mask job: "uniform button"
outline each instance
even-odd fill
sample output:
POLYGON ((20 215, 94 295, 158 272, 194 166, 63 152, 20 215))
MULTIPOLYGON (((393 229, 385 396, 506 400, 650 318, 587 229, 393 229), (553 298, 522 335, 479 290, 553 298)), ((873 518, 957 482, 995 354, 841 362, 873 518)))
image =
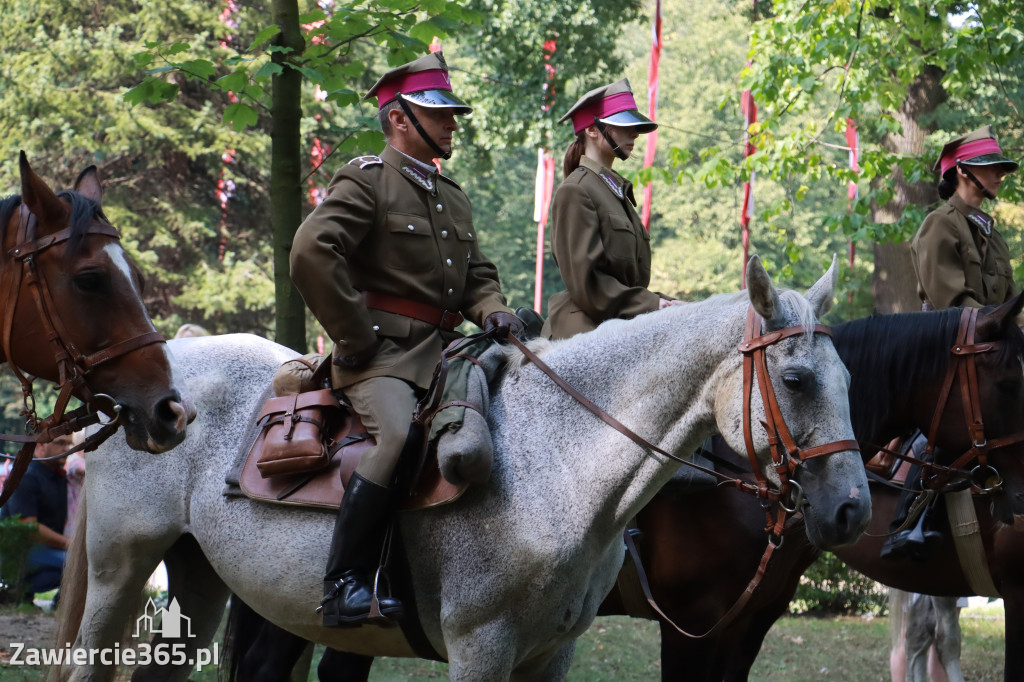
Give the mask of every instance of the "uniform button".
POLYGON ((442 238, 446 239, 448 235, 448 231, 446 230, 442 230, 441 235, 442 238))
POLYGON ((436 206, 436 211, 439 213, 443 211, 443 205, 440 203, 439 202, 436 206))
POLYGON ((380 328, 379 325, 373 325, 373 331, 378 332, 379 332, 380 328))
POLYGON ((414 225, 410 224, 409 226, 408 224, 408 228, 410 231, 414 231, 415 229, 414 225))
POLYGON ((473 238, 473 233, 469 232, 471 233, 468 233, 468 237, 471 238, 473 238))
POLYGON ((454 289, 450 288, 447 293, 449 294, 447 295, 452 295, 454 293, 454 289))
POLYGON ((988 273, 990 275, 995 275, 995 271, 993 270, 989 270, 988 273))
POLYGON ((446 264, 449 266, 452 266, 452 261, 450 258, 446 260, 446 264))

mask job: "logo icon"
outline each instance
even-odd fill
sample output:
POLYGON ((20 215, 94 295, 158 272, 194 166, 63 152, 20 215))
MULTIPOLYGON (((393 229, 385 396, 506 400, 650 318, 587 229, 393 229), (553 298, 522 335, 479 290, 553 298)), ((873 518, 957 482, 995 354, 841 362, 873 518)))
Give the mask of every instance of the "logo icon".
POLYGON ((182 627, 184 621, 184 635, 190 638, 195 637, 191 629, 191 619, 181 614, 181 610, 176 598, 172 599, 168 607, 157 607, 153 599, 149 598, 142 616, 137 619, 135 630, 133 637, 138 638, 146 633, 159 634, 166 638, 179 638, 183 636, 182 627), (156 624, 159 617, 159 625, 156 624))

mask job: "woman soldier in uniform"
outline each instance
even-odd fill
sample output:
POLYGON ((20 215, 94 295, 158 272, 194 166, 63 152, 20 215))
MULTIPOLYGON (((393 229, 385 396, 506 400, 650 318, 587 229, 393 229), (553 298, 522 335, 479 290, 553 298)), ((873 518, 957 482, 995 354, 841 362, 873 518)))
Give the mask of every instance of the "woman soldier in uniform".
POLYGON ((649 235, 636 212, 632 184, 612 169, 613 161, 628 159, 637 136, 656 130, 657 125, 638 111, 628 81, 624 79, 586 93, 558 122, 571 120, 577 137, 567 151, 563 165, 564 179, 553 198, 551 240, 554 257, 567 290, 554 295, 549 301, 545 335, 558 339, 594 329, 603 321, 615 318, 629 318, 676 303, 646 289, 650 282, 651 252, 649 235))
MULTIPOLYGON (((918 283, 918 292, 925 310, 962 306, 976 308, 1003 303, 1017 294, 1007 242, 995 227, 995 220, 979 207, 985 199, 995 200, 1004 176, 1019 169, 1019 163, 1004 157, 990 126, 985 126, 945 144, 933 169, 941 174, 938 190, 940 197, 949 201, 926 216, 911 245, 912 260, 918 283)), ((941 536, 937 531, 927 530, 924 512, 913 527, 896 533, 904 523, 912 500, 920 489, 920 471, 916 466, 908 473, 906 486, 890 529, 892 533, 880 552, 883 557, 896 558, 906 556, 917 559, 925 558, 929 541, 937 541, 941 536)))

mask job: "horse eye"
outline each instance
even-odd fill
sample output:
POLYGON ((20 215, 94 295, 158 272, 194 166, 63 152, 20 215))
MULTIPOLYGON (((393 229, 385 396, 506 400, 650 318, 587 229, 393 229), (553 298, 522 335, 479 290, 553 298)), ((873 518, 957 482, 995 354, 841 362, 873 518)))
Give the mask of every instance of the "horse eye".
POLYGON ((793 373, 787 373, 782 376, 783 384, 789 389, 795 391, 801 390, 803 386, 802 378, 798 375, 793 373))
POLYGON ((98 293, 107 288, 107 279, 105 275, 98 271, 87 271, 75 275, 73 279, 74 284, 78 289, 84 293, 98 293))

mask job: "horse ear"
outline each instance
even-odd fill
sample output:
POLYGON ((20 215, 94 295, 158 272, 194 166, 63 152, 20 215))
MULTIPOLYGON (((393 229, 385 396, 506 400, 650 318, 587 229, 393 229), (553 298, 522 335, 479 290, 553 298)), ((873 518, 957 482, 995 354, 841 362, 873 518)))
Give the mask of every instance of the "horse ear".
POLYGON ((32 171, 24 151, 20 151, 19 164, 22 183, 22 200, 28 208, 36 217, 39 222, 40 227, 64 223, 67 215, 67 209, 45 182, 32 171))
POLYGON ((749 258, 746 270, 746 279, 750 301, 755 310, 766 322, 770 322, 781 308, 777 293, 768 274, 761 263, 760 258, 755 254, 749 258))
POLYGON ((985 333, 993 326, 1000 331, 1011 324, 1017 325, 1019 316, 1024 305, 1024 292, 1021 292, 1011 299, 981 315, 978 322, 979 333, 986 338, 993 338, 985 333))
POLYGON ((98 179, 97 169, 95 165, 91 165, 80 173, 74 184, 73 189, 80 194, 100 205, 102 198, 102 191, 100 183, 98 179))
POLYGON ((816 313, 817 319, 823 317, 832 307, 838 276, 837 257, 834 253, 831 265, 827 272, 806 292, 806 297, 816 313))

